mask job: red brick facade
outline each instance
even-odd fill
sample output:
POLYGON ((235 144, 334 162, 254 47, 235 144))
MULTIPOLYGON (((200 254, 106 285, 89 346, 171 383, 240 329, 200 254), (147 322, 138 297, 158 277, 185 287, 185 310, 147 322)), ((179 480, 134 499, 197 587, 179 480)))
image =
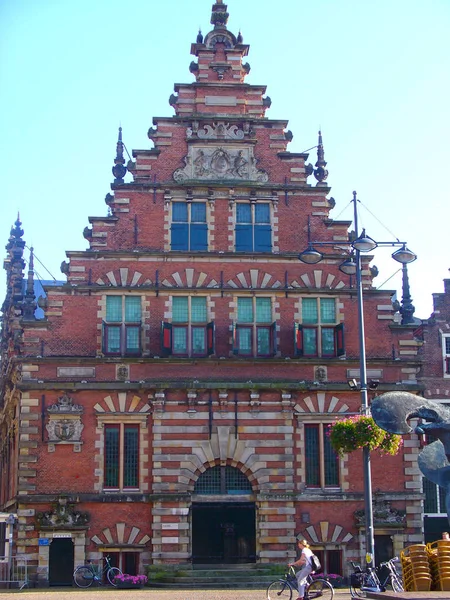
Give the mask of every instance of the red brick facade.
MULTIPOLYGON (((333 221, 325 175, 307 164, 308 155, 288 152, 287 122, 266 117, 270 103, 264 87, 245 84, 247 46, 226 28, 226 6, 219 2, 213 6, 214 29, 192 46, 194 83, 177 85, 171 100, 175 116, 155 119, 149 134, 153 148, 133 151, 134 161, 127 165, 132 181, 124 183, 123 148, 119 139, 108 217, 91 217, 84 234, 90 245, 87 251, 69 252, 62 269, 68 280, 47 288, 43 319, 33 317, 32 268, 27 286, 20 223, 12 230, 6 262, 8 284, 2 342, 2 508, 19 516, 14 532, 17 551, 26 554, 40 581, 57 581, 52 545, 59 539, 73 540, 73 565, 109 552, 123 568, 143 572, 144 565, 161 562, 246 561, 286 563, 295 553, 295 535, 305 536, 322 555, 329 573, 364 555, 363 537, 354 512, 363 509, 362 457, 358 451, 340 458, 331 480, 323 469, 334 468, 333 458, 325 455, 327 425, 341 415, 359 413, 361 396, 348 388, 347 380, 359 377, 357 309, 354 281, 338 270, 348 253, 349 221, 333 221), (308 245, 308 222, 314 239, 326 242, 322 263, 306 265, 296 257, 308 245), (202 520, 225 538, 213 547, 202 520), (214 492, 213 467, 220 473, 220 488, 214 492), (180 320, 180 301, 189 316, 180 320), (238 514, 251 515, 250 527, 238 514), (203 476, 206 489, 195 487, 203 476), (317 463, 309 459, 317 451, 317 463)), ((374 289, 368 259, 364 259, 363 277, 369 378, 380 380, 379 390, 420 390, 416 377, 420 364, 412 326, 397 325, 389 291, 374 289)), ((374 500, 385 509, 383 518, 375 511, 379 547, 393 539, 392 553, 422 538, 420 476, 416 467, 417 440, 406 440, 404 453, 396 457, 372 456, 374 500)))

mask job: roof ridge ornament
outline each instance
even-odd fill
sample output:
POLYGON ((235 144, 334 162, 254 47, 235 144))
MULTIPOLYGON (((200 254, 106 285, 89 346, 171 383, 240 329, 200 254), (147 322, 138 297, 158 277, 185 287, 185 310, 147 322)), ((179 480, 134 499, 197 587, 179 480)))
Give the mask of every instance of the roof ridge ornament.
POLYGON ((318 133, 318 138, 317 155, 318 159, 315 164, 316 168, 314 171, 314 176, 318 182, 317 186, 327 185, 324 183, 328 176, 328 172, 325 167, 326 167, 327 163, 324 159, 324 151, 323 147, 322 134, 320 129, 318 133))
POLYGON ((226 29, 227 21, 228 23, 229 14, 227 11, 227 5, 223 4, 222 0, 217 0, 215 4, 212 7, 211 24, 213 24, 215 29, 226 29))
POLYGON ((114 160, 114 167, 112 168, 112 172, 115 178, 114 183, 124 183, 123 180, 127 172, 127 168, 124 166, 126 161, 125 160, 123 152, 124 150, 124 145, 122 141, 122 127, 119 127, 118 141, 116 147, 116 156, 114 160))

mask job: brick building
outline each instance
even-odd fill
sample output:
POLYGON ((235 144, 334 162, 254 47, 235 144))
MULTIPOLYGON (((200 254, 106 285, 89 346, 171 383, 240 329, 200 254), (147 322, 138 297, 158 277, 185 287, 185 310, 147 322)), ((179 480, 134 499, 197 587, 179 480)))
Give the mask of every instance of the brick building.
MULTIPOLYGON (((362 459, 360 451, 338 458, 330 448, 326 428, 336 417, 360 412, 360 396, 346 382, 359 376, 357 305, 354 281, 338 269, 348 255, 350 222, 333 220, 321 135, 314 168, 306 155, 287 150, 292 137, 285 120, 272 120, 265 115, 271 104, 265 87, 247 84, 249 46, 227 29, 227 6, 218 1, 212 8, 212 31, 191 45, 193 83, 176 85, 170 100, 174 116, 155 118, 148 134, 153 147, 136 151, 126 167, 120 131, 107 217, 92 217, 84 233, 90 248, 68 254, 62 268, 66 281, 47 287, 43 318, 37 318, 32 255, 25 273, 23 229, 17 220, 6 248, 7 295, 3 306, 1 414, 1 509, 18 517, 13 530, 15 549, 24 554, 41 582, 70 583, 73 566, 109 553, 125 572, 140 571, 149 563, 286 562, 295 555, 294 540, 298 534, 310 540, 328 572, 346 572, 346 561, 364 556, 362 459), (324 242, 324 260, 311 266, 298 260, 298 252, 307 248, 310 238, 324 242)), ((418 440, 407 440, 403 455, 381 458, 374 452, 372 464, 376 545, 381 557, 422 538, 420 475, 414 464, 418 440)), ((379 382, 378 390, 419 390, 416 324, 399 324, 389 291, 375 289, 368 256, 364 261, 368 377, 379 382)))
MULTIPOLYGON (((444 279, 444 293, 433 293, 433 311, 429 319, 423 321, 422 326, 416 332, 416 336, 423 341, 419 355, 422 362, 422 366, 418 376, 424 388, 424 397, 446 405, 450 405, 450 279, 444 279)), ((424 531, 426 541, 432 541, 441 537, 442 531, 449 529, 445 503, 445 491, 424 477, 423 481, 424 503, 424 531)), ((426 437, 420 442, 424 443, 428 441, 426 437)))

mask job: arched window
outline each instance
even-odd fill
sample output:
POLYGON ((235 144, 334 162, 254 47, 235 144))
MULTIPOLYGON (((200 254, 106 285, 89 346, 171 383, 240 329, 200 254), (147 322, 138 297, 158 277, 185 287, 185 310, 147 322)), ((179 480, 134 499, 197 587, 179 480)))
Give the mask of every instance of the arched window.
POLYGON ((211 495, 220 494, 238 495, 239 494, 248 494, 252 493, 252 487, 247 477, 237 468, 228 466, 217 466, 209 469, 202 474, 200 476, 195 484, 194 493, 211 495))

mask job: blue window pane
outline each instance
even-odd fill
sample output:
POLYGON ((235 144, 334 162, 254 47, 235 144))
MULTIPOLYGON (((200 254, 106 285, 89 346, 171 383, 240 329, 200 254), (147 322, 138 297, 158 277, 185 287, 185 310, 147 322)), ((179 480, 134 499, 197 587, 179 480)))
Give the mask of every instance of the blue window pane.
POLYGON ((236 237, 235 247, 237 252, 248 252, 253 251, 253 230, 252 226, 248 225, 236 225, 235 233, 236 237))
POLYGON ((266 225, 259 225, 254 227, 254 235, 255 239, 254 244, 254 250, 257 252, 271 252, 272 248, 272 234, 271 227, 266 225))
POLYGON ((172 321, 174 322, 185 323, 189 321, 188 312, 188 297, 173 297, 172 304, 172 321))
POLYGON ((106 321, 111 322, 122 322, 122 296, 106 296, 106 321))
POLYGON ((302 301, 302 319, 303 323, 312 324, 318 324, 318 319, 317 302, 316 298, 304 298, 302 301))
POLYGON ((249 323, 253 322, 253 303, 252 298, 238 298, 238 321, 242 323, 249 323))
POLYGON ((207 234, 208 232, 206 224, 193 224, 190 229, 191 229, 190 237, 191 235, 190 244, 190 250, 197 251, 207 251, 207 234))
POLYGON ((172 205, 172 222, 188 222, 188 208, 186 202, 174 202, 172 205))
POLYGON ((269 204, 256 204, 255 209, 255 223, 257 224, 270 223, 270 208, 269 204))
POLYGON ((120 327, 107 327, 106 334, 106 351, 109 353, 120 353, 120 327))
POLYGON ((319 430, 318 425, 305 425, 305 451, 306 473, 306 484, 312 486, 320 486, 320 465, 319 430))
POLYGON ((252 329, 247 327, 246 328, 238 327, 238 350, 239 354, 251 354, 252 350, 252 329))
POLYGON ((189 240, 188 231, 188 225, 186 224, 173 223, 171 227, 171 250, 188 250, 188 238, 189 240))
POLYGON ((236 219, 237 223, 252 223, 251 212, 251 206, 250 204, 246 204, 238 203, 236 206, 236 219))
POLYGON ((124 487, 133 488, 137 488, 139 484, 139 430, 137 425, 124 425, 124 446, 123 469, 123 483, 124 487))
POLYGON ((125 297, 125 322, 140 322, 141 318, 141 298, 136 296, 125 297))
POLYGON ((312 328, 305 328, 303 331, 304 354, 307 355, 313 356, 317 355, 317 330, 312 328))
POLYGON ((256 323, 267 323, 272 321, 271 300, 270 298, 256 298, 256 323))
POLYGON ((191 222, 206 223, 206 203, 195 202, 191 204, 191 222))
POLYGON ((192 327, 192 352, 195 354, 206 354, 206 331, 205 327, 192 327))
POLYGON ((172 332, 173 334, 173 354, 187 354, 187 327, 174 327, 172 332))
POLYGON ((335 356, 334 332, 334 328, 322 328, 321 334, 322 348, 322 356, 335 356))
POLYGON ((320 303, 321 323, 335 323, 336 319, 335 310, 335 299, 320 299, 320 303))
POLYGON ((191 297, 191 321, 194 323, 203 323, 207 321, 207 316, 206 297, 191 297))
POLYGON ((270 354, 270 329, 266 327, 265 328, 257 327, 257 354, 266 356, 270 354))
POLYGON ((140 341, 139 337, 140 329, 139 327, 126 327, 126 352, 138 352, 140 349, 140 341))
POLYGON ((105 473, 104 486, 116 488, 119 487, 119 462, 120 458, 119 445, 119 426, 106 424, 105 427, 105 446, 104 450, 105 460, 105 473))

